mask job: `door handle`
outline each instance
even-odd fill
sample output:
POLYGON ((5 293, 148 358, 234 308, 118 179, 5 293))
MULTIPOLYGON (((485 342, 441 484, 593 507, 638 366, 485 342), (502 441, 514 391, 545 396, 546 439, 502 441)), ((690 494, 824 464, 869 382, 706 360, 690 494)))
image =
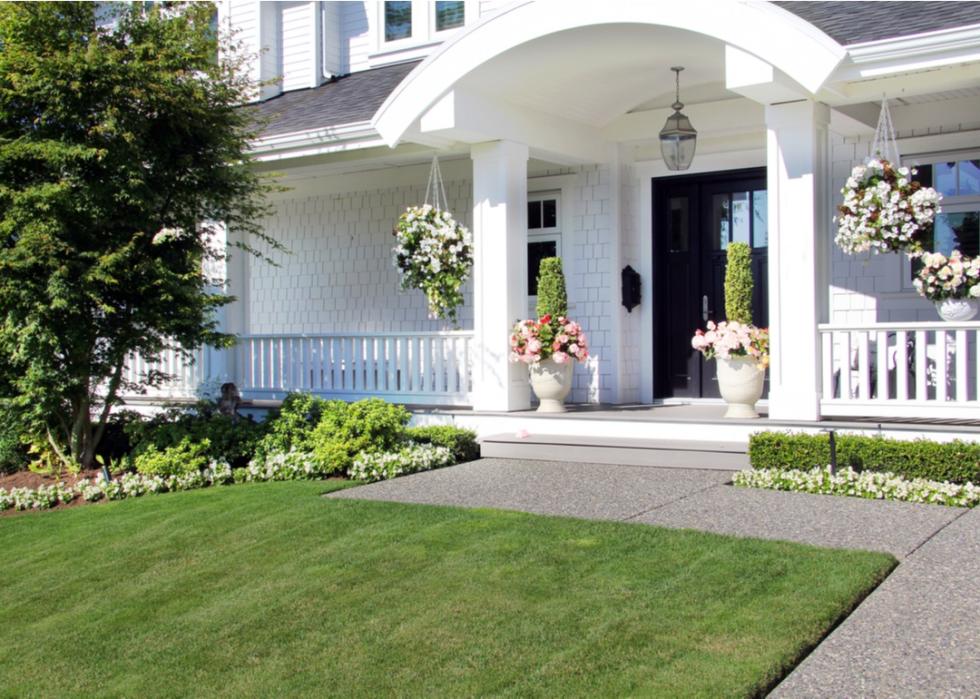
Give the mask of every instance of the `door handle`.
POLYGON ((707 295, 703 295, 702 300, 702 315, 703 321, 707 322, 709 318, 708 297, 707 295))

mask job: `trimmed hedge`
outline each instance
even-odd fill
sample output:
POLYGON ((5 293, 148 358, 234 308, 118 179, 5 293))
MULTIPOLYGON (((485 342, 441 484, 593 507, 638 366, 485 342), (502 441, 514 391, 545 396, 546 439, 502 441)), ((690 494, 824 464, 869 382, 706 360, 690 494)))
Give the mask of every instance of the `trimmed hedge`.
MULTIPOLYGON (((980 484, 980 444, 957 441, 942 443, 926 440, 907 441, 878 437, 838 434, 836 438, 838 468, 850 467, 857 471, 891 472, 900 476, 961 484, 969 483, 980 484)), ((828 435, 794 434, 763 432, 751 436, 749 446, 750 463, 754 469, 796 469, 805 470, 826 466, 831 462, 828 435)))
POLYGON ((450 425, 425 426, 411 427, 406 430, 406 437, 415 443, 446 447, 451 451, 455 463, 462 463, 480 459, 480 449, 475 431, 455 427, 450 425))

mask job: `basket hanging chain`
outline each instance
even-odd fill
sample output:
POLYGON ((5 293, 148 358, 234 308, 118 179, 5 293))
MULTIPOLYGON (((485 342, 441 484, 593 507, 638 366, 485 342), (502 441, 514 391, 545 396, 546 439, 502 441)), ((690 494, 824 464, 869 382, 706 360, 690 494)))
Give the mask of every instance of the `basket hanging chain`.
POLYGON ((425 194, 424 204, 428 205, 431 204, 434 208, 448 211, 448 202, 445 191, 437 155, 433 155, 429 177, 425 194))
POLYGON ((871 149, 871 157, 880 157, 887 160, 895 166, 899 165, 900 158, 893 124, 888 106, 887 98, 883 96, 879 117, 871 149))

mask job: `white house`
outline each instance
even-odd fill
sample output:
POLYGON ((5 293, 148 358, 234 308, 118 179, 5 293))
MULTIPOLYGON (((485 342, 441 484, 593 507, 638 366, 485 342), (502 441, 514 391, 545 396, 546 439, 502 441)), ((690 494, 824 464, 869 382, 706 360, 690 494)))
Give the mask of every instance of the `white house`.
POLYGON ((588 332, 593 358, 576 369, 572 402, 597 404, 712 403, 718 396, 713 368, 689 347, 692 330, 723 315, 720 279, 726 245, 738 239, 753 245, 757 287, 756 316, 773 334, 767 413, 774 423, 815 425, 823 417, 980 420, 980 323, 945 324, 911 286, 911 265, 902 255, 848 256, 835 248, 833 218, 841 187, 852 167, 867 158, 883 96, 888 98, 903 164, 915 164, 945 197, 934 246, 978 254, 980 198, 980 2, 767 2, 763 0, 355 2, 222 0, 221 23, 262 56, 252 66, 264 132, 254 145, 256 168, 278 172, 289 190, 279 195, 266 228, 291 251, 277 256, 279 267, 237 255, 230 264, 230 292, 239 297, 224 321, 243 341, 228 357, 204 359, 170 389, 178 393, 205 376, 232 380, 252 399, 276 399, 292 389, 346 397, 373 395, 420 405, 472 407, 471 419, 529 408, 526 368, 508 363, 508 330, 532 308, 528 285, 540 256, 557 253, 564 260, 572 315, 588 332), (402 292, 391 260, 392 226, 405 207, 422 203, 433 155, 438 155, 452 211, 475 233, 475 266, 458 330, 428 318, 422 294, 402 292), (680 66, 680 99, 698 134, 691 168, 671 172, 662 159, 658 136, 675 100, 675 66, 680 66), (621 302, 621 274, 627 264, 641 276, 641 303, 629 312, 621 302))

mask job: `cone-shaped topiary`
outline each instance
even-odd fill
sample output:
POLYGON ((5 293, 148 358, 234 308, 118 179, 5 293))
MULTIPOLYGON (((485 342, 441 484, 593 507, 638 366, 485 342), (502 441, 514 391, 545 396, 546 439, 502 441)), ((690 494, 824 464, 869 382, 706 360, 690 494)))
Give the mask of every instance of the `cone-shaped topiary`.
POLYGON ((725 281, 725 307, 727 320, 745 324, 752 324, 752 299, 754 282, 751 267, 751 249, 747 243, 735 242, 728 245, 725 281))
POLYGON ((560 316, 567 317, 568 306, 565 279, 563 275, 561 257, 549 257, 541 260, 538 279, 538 289, 536 311, 539 318, 549 314, 556 318, 560 316))

